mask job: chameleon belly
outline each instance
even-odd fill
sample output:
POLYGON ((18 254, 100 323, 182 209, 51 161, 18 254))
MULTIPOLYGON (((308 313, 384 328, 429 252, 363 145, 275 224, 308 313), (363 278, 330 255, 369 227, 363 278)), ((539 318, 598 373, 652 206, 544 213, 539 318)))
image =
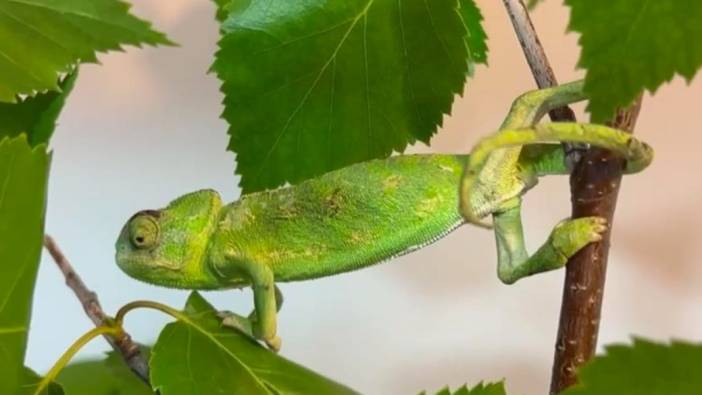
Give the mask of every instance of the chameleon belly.
POLYGON ((458 185, 466 156, 435 155, 405 155, 361 163, 328 173, 318 178, 290 187, 247 195, 223 208, 215 238, 243 258, 268 265, 273 271, 276 281, 294 281, 354 270, 415 250, 440 238, 463 223, 458 210, 458 185))

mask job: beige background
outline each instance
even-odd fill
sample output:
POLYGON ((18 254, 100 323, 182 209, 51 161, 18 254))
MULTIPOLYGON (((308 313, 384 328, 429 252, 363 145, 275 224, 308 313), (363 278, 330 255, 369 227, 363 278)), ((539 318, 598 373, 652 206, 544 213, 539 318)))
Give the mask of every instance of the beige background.
MULTIPOLYGON (((226 124, 219 118, 221 98, 215 76, 206 74, 218 37, 211 4, 204 0, 135 0, 134 12, 152 21, 182 46, 175 48, 135 50, 101 57, 103 66, 85 66, 55 135, 47 230, 58 240, 88 284, 97 291, 109 312, 130 300, 148 298, 179 306, 187 293, 140 284, 124 276, 113 263, 113 242, 123 222, 137 209, 162 206, 177 195, 204 187, 218 188, 229 201, 238 197, 233 156, 226 152, 226 124)), ((506 288, 496 280, 493 236, 484 230, 464 227, 444 240, 424 250, 379 267, 317 281, 282 285, 287 299, 280 319, 280 332, 284 340, 283 355, 370 394, 413 394, 420 390, 505 377, 512 393, 537 395, 547 391, 564 272, 549 273, 506 288)), ((626 179, 619 200, 600 337, 602 343, 626 342, 632 333, 658 339, 678 337, 702 340, 702 248, 700 244, 702 186, 699 119, 702 85, 698 79, 689 87, 677 78, 653 97, 646 97, 636 133, 656 147, 657 159, 647 173, 626 179)), ((534 86, 500 1, 479 0, 487 21, 490 51, 490 68, 480 67, 430 148, 414 146, 413 151, 466 152, 474 140, 497 127, 515 95, 534 86)), ((40 272, 29 350, 29 365, 45 371, 67 345, 90 325, 47 256, 40 272)), ((561 82, 582 76, 575 68, 578 52, 576 34, 564 35, 569 11, 557 1, 547 1, 533 17, 561 82)), ((566 177, 548 179, 526 197, 525 217, 530 247, 539 246, 555 222, 569 214, 569 197, 566 177)), ((141 342, 152 342, 166 319, 154 313, 135 313, 127 322, 128 328, 141 342)), ((207 294, 219 307, 245 312, 251 307, 250 293, 228 292, 207 294)), ((105 342, 96 341, 81 355, 90 357, 107 349, 105 342)))

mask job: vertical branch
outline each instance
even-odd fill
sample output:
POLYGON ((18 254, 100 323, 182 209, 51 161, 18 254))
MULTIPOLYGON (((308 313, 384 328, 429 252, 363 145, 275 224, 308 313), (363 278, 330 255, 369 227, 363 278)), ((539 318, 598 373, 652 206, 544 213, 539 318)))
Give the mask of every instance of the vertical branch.
MULTIPOLYGON (((50 254, 63 274, 65 279, 66 284, 74 293, 81 303, 86 314, 93 322, 97 327, 106 325, 111 318, 104 312, 99 302, 96 294, 87 287, 58 246, 51 236, 45 234, 44 241, 44 246, 50 254)), ((107 336, 104 337, 116 352, 120 353, 125 362, 136 375, 149 386, 149 371, 148 364, 138 347, 131 339, 131 337, 126 333, 122 336, 118 338, 107 336)))
MULTIPOLYGON (((596 215, 606 218, 611 226, 601 242, 590 244, 570 259, 567 265, 554 361, 550 394, 556 394, 574 383, 576 368, 592 357, 596 349, 612 221, 622 174, 623 160, 608 151, 596 148, 585 151, 580 147, 565 146, 568 165, 573 171, 571 175, 572 214, 573 218, 596 215)), ((528 63, 538 86, 542 88, 557 84, 556 79, 522 0, 503 0, 528 63)), ((639 113, 641 102, 640 96, 631 107, 619 111, 609 126, 632 132, 639 113)), ((553 110, 550 114, 552 121, 575 121, 575 116, 569 108, 553 110)))
MULTIPOLYGON (((596 350, 611 233, 611 227, 621 180, 624 161, 609 151, 593 148, 586 152, 583 158, 575 168, 571 176, 572 217, 597 216, 606 217, 610 225, 608 231, 601 242, 588 245, 571 258, 567 265, 553 367, 550 394, 556 394, 576 382, 576 368, 592 357, 596 350)), ((641 96, 629 108, 618 111, 614 120, 608 123, 612 127, 632 132, 641 107, 641 96)))

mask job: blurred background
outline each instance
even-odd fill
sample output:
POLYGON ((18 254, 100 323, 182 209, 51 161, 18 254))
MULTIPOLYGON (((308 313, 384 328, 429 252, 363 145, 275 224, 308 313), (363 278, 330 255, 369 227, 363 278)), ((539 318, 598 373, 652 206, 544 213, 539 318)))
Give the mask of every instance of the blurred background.
MULTIPOLYGON (((213 6, 208 0, 132 0, 136 14, 152 21, 181 47, 135 49, 101 56, 102 65, 85 65, 52 141, 54 151, 46 230, 53 235, 90 288, 97 291, 106 312, 113 313, 125 302, 148 298, 181 307, 188 293, 141 284, 123 274, 114 263, 114 242, 124 222, 137 210, 162 207, 178 195, 202 188, 215 188, 228 202, 239 197, 232 153, 225 151, 227 124, 219 118, 221 96, 215 76, 207 73, 218 39, 213 6)), ((495 276, 496 256, 492 233, 465 226, 437 244, 384 265, 326 279, 281 285, 287 299, 278 323, 283 342, 282 355, 369 394, 413 394, 423 390, 505 378, 510 393, 532 395, 547 393, 562 290, 563 270, 538 276, 509 287, 502 285, 495 276)), ((679 78, 645 99, 635 133, 656 147, 656 161, 645 173, 625 179, 618 202, 599 343, 628 342, 632 334, 663 340, 678 338, 702 340, 702 236, 702 159, 698 154, 702 136, 697 117, 702 96, 702 83, 699 78, 689 86, 679 78)), ((489 67, 479 67, 430 147, 414 146, 410 152, 467 152, 477 138, 496 129, 515 95, 535 87, 501 2, 479 0, 489 38, 489 67)), ((28 365, 45 372, 74 339, 92 326, 48 255, 44 255, 39 275, 29 342, 28 365)), ((560 82, 582 77, 576 66, 579 51, 576 34, 565 34, 569 10, 558 1, 548 1, 535 10, 533 18, 560 82)), ((528 241, 532 251, 544 241, 554 224, 571 213, 567 176, 547 179, 526 196, 524 210, 528 241)), ((139 343, 152 343, 168 319, 154 312, 138 312, 128 317, 127 328, 139 343)), ((248 313, 253 302, 249 291, 207 292, 206 296, 220 308, 248 313)), ((81 352, 80 357, 100 356, 109 346, 100 339, 81 352)), ((578 106, 579 119, 586 119, 578 106)))

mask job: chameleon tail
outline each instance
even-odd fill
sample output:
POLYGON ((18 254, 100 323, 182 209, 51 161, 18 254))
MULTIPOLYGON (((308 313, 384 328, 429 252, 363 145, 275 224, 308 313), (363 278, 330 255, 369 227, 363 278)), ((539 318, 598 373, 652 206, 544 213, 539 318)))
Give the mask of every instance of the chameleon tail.
POLYGON ((627 174, 635 173, 644 169, 652 162, 654 154, 651 147, 628 133, 599 124, 571 123, 545 123, 526 128, 500 130, 494 134, 483 139, 472 150, 461 181, 460 194, 461 212, 468 222, 478 222, 473 213, 470 203, 469 195, 483 166, 493 151, 504 148, 535 144, 545 144, 563 142, 586 143, 611 150, 619 154, 627 160, 626 166, 624 170, 627 174))
POLYGON ((647 144, 637 139, 632 135, 620 130, 597 124, 573 123, 548 123, 535 125, 528 128, 509 130, 501 130, 495 134, 482 139, 471 152, 468 168, 467 175, 473 170, 480 170, 490 153, 496 149, 534 144, 543 144, 563 142, 585 143, 614 151, 626 159, 627 163, 624 171, 628 174, 637 173, 644 169, 652 162, 654 154, 652 148, 647 144))

